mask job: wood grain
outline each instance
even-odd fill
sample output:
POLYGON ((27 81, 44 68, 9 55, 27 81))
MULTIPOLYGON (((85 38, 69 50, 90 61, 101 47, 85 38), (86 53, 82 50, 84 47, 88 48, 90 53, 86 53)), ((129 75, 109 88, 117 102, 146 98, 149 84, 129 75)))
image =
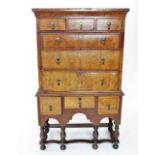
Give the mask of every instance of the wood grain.
POLYGON ((86 108, 90 109, 88 108, 95 108, 95 98, 91 96, 87 96, 89 97, 65 97, 64 108, 67 109, 75 109, 86 108))
POLYGON ((56 19, 52 18, 41 18, 41 20, 40 18, 38 22, 39 30, 65 30, 66 28, 65 19, 59 18, 54 18, 56 19))
MULTIPOLYGON (((118 148, 119 125, 121 122, 122 96, 124 95, 121 89, 124 45, 125 18, 129 9, 126 8, 122 9, 97 9, 87 8, 83 9, 77 8, 64 8, 60 9, 57 8, 53 9, 33 9, 37 20, 37 44, 38 58, 39 88, 37 93, 38 103, 38 121, 41 128, 41 139, 40 143, 42 151, 46 148, 45 144, 47 143, 47 132, 50 126, 48 123, 49 118, 58 119, 61 130, 61 139, 59 142, 61 144, 61 149, 65 149, 67 140, 65 138, 66 135, 65 130, 66 125, 75 113, 83 113, 93 124, 94 129, 92 141, 84 140, 80 142, 92 142, 94 150, 99 146, 96 144, 102 141, 98 139, 98 126, 103 118, 109 117, 110 122, 107 127, 111 133, 111 139, 106 141, 114 142, 113 147, 118 148), (112 127, 113 121, 115 126, 112 127), (47 130, 47 124, 49 125, 47 130)), ((80 140, 72 140, 74 142, 79 142, 80 140)), ((59 141, 51 141, 49 142, 57 142, 59 141)))
POLYGON ((40 114, 43 115, 50 115, 48 116, 55 115, 61 115, 61 98, 59 97, 41 97, 39 98, 40 106, 40 114))
POLYGON ((104 97, 99 97, 98 110, 98 114, 102 115, 103 114, 117 114, 119 111, 120 100, 119 96, 102 96, 104 97))

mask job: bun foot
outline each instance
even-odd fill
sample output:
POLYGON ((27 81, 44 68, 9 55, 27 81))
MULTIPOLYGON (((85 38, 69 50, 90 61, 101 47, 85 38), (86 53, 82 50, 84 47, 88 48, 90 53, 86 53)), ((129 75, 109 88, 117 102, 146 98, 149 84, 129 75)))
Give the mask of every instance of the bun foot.
POLYGON ((114 145, 113 143, 113 148, 116 149, 120 148, 119 147, 119 145, 115 143, 114 145))
POLYGON ((94 144, 92 145, 93 149, 96 149, 94 150, 98 149, 98 145, 97 144, 94 144))
POLYGON ((61 151, 62 150, 65 150, 66 148, 66 144, 65 146, 64 144, 60 146, 61 151))
POLYGON ((41 150, 45 150, 46 148, 46 146, 45 145, 41 145, 40 148, 41 150))

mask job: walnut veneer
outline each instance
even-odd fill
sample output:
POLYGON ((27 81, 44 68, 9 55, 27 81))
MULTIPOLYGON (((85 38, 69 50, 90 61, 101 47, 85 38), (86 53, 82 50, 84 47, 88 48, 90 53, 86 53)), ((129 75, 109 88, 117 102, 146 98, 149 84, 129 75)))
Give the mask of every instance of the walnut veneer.
MULTIPOLYGON (((113 143, 113 148, 118 148, 119 125, 121 121, 121 113, 123 92, 121 90, 123 56, 125 21, 126 14, 129 10, 127 9, 32 9, 36 16, 38 56, 39 88, 37 93, 38 105, 38 119, 41 130, 41 149, 45 149, 45 144, 48 143, 47 138, 47 132, 49 131, 49 127, 58 127, 58 125, 51 125, 47 122, 50 118, 54 118, 58 120, 61 128, 61 141, 48 141, 53 142, 61 143, 61 149, 65 149, 65 144, 70 142, 65 139, 65 128, 70 126, 67 123, 75 113, 84 113, 91 122, 94 129, 92 141, 82 140, 81 141, 93 143, 93 148, 97 149, 97 143, 104 142, 104 140, 98 140, 98 127, 108 127, 111 134, 111 140, 106 140, 113 143), (109 123, 100 123, 101 119, 105 118, 109 118, 109 123)), ((75 127, 82 127, 82 124, 79 124, 75 127)), ((86 124, 86 128, 91 126, 86 124)), ((71 128, 76 125, 70 125, 71 128)))

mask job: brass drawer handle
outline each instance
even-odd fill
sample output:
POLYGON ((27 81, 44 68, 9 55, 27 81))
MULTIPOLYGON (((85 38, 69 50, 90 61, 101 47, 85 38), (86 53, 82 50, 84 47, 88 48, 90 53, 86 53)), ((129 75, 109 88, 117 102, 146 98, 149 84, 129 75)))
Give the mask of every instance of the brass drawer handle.
POLYGON ((105 46, 107 39, 108 38, 102 38, 101 40, 101 44, 102 42, 105 46))
POLYGON ((103 58, 101 58, 101 63, 104 64, 105 64, 105 59, 103 58))
POLYGON ((83 107, 82 106, 82 98, 80 96, 78 99, 79 108, 83 107))
POLYGON ((60 37, 56 37, 55 40, 57 43, 61 43, 61 38, 60 37))
POLYGON ((56 58, 56 63, 59 64, 61 63, 60 58, 56 58))
POLYGON ((52 30, 55 30, 55 23, 51 23, 51 26, 52 30))
POLYGON ((111 109, 111 105, 109 103, 107 106, 108 111, 112 110, 111 109))
POLYGON ((49 111, 52 111, 53 109, 52 105, 49 105, 49 111))
POLYGON ((101 81, 101 86, 103 86, 105 81, 104 79, 102 80, 101 81))
POLYGON ((107 22, 107 27, 109 31, 111 27, 111 22, 107 22))
POLYGON ((57 80, 57 85, 60 86, 61 82, 61 80, 57 80))
POLYGON ((80 30, 84 29, 83 28, 83 23, 81 21, 80 26, 80 30))

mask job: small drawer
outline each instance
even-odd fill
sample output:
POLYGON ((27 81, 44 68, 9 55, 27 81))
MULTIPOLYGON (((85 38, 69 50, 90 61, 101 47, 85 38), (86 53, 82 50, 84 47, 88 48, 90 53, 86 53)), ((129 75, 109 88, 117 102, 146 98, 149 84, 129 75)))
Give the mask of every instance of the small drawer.
POLYGON ((68 19, 67 26, 68 24, 68 30, 78 30, 82 31, 82 30, 86 31, 84 30, 93 30, 94 28, 94 20, 92 19, 68 19))
POLYGON ((120 51, 106 50, 84 50, 80 52, 81 58, 81 68, 82 70, 91 69, 106 69, 104 70, 113 69, 119 69, 120 53, 120 51))
POLYGON ((77 51, 44 51, 41 53, 42 59, 42 64, 43 68, 48 69, 79 69, 80 65, 79 52, 77 51))
POLYGON ((59 97, 39 97, 40 113, 42 115, 61 115, 62 111, 61 102, 61 98, 59 97))
POLYGON ((39 20, 39 30, 65 30, 66 29, 65 26, 65 19, 61 19, 57 18, 53 19, 54 18, 50 19, 52 18, 42 18, 40 19, 39 20))
POLYGON ((65 97, 64 108, 67 109, 76 109, 89 108, 87 109, 91 108, 95 108, 95 98, 93 97, 65 97))
POLYGON ((122 29, 122 23, 121 19, 97 19, 97 28, 95 29, 100 30, 109 30, 107 31, 114 30, 118 30, 118 31, 122 29))
POLYGON ((107 114, 118 114, 119 112, 120 101, 120 97, 118 96, 101 96, 103 97, 99 97, 98 102, 98 114, 102 115, 107 114))
POLYGON ((79 44, 79 39, 78 35, 70 34, 59 34, 45 33, 47 34, 43 34, 42 37, 42 48, 45 50, 59 50, 59 49, 63 50, 67 49, 67 50, 71 49, 75 49, 79 48, 80 42, 79 44))

